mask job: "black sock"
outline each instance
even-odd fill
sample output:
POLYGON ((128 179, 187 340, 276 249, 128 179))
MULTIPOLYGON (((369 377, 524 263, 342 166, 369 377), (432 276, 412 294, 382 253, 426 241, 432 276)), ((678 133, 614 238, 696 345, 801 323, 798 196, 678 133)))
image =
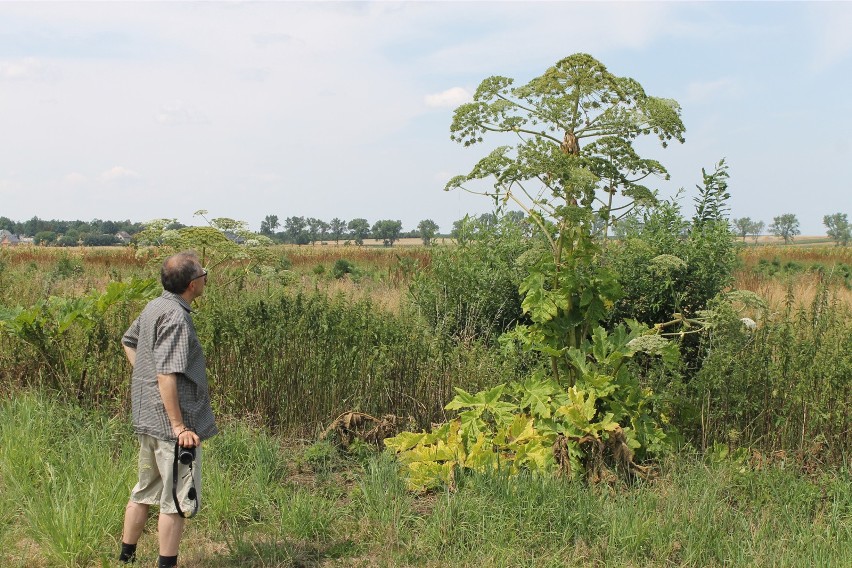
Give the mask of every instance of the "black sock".
POLYGON ((171 568, 177 566, 177 555, 173 556, 166 556, 160 555, 159 557, 158 568, 171 568))
POLYGON ((137 544, 129 544, 122 542, 121 553, 120 551, 119 561, 127 563, 135 562, 137 544))

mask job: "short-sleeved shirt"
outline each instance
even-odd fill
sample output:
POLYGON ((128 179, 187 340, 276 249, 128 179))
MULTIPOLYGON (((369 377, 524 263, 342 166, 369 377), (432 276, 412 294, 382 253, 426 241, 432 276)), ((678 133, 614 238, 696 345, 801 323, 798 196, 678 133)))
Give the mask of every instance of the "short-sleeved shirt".
POLYGON ((157 375, 176 374, 178 398, 184 424, 203 440, 211 437, 218 432, 212 410, 206 373, 206 361, 192 321, 190 305, 180 296, 165 290, 160 297, 150 301, 123 336, 122 343, 136 350, 136 357, 131 380, 131 399, 134 431, 138 434, 145 434, 161 440, 174 440, 175 436, 160 394, 157 375))

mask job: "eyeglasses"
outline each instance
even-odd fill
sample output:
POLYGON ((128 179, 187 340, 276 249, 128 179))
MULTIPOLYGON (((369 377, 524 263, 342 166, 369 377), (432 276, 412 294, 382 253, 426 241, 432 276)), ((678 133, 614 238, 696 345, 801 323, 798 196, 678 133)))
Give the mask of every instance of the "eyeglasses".
POLYGON ((207 270, 202 268, 202 274, 198 275, 191 280, 195 280, 203 277, 206 285, 207 281, 208 272, 207 270))

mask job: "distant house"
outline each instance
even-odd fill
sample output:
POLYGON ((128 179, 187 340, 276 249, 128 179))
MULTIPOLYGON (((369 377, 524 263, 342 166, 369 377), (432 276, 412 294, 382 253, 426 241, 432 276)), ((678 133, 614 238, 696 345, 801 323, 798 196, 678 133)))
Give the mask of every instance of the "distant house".
POLYGON ((115 234, 115 236, 122 244, 126 244, 132 241, 132 237, 130 234, 125 231, 120 231, 115 234))
POLYGON ((18 236, 14 234, 7 230, 0 230, 0 246, 5 247, 16 246, 20 244, 20 240, 18 236))
POLYGON ((229 231, 225 231, 224 234, 227 239, 237 244, 242 244, 246 241, 245 240, 244 238, 229 231))

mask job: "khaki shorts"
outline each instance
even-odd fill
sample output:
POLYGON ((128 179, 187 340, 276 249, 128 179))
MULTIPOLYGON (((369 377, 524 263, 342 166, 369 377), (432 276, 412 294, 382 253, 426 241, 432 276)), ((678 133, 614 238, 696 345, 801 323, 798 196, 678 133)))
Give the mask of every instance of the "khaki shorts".
MULTIPOLYGON (((172 482, 175 445, 174 441, 163 441, 144 434, 139 434, 140 449, 138 464, 138 482, 131 492, 130 501, 137 503, 151 505, 159 505, 161 513, 178 514, 172 493, 172 482)), ((196 497, 200 507, 201 499, 201 446, 196 446, 196 460, 190 465, 178 464, 178 475, 177 492, 181 508, 186 514, 194 509, 194 502, 186 497, 194 482, 196 497)))

